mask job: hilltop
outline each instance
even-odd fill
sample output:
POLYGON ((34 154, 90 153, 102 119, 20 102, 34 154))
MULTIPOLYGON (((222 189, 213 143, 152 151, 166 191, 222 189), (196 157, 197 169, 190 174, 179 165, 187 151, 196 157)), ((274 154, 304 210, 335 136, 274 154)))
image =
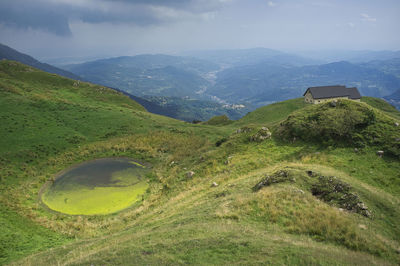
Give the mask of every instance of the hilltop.
POLYGON ((305 127, 298 139, 287 138, 287 134, 298 133, 297 128, 288 125, 312 125, 326 128, 330 125, 317 122, 328 112, 347 110, 359 110, 349 115, 351 134, 358 134, 364 130, 368 133, 384 133, 378 141, 391 141, 399 135, 399 112, 383 101, 368 97, 361 103, 345 101, 335 108, 324 105, 307 105, 299 98, 261 107, 237 121, 230 121, 225 117, 216 117, 207 123, 192 124, 149 113, 143 107, 120 92, 101 86, 53 75, 13 61, 0 61, 0 105, 1 111, 0 180, 0 222, 3 229, 0 233, 0 263, 10 263, 15 265, 94 264, 288 264, 395 265, 399 263, 400 233, 400 165, 398 156, 387 151, 381 157, 375 153, 385 145, 367 137, 361 147, 341 135, 326 143, 309 138, 314 129, 305 127), (37 198, 42 186, 53 179, 57 173, 77 163, 104 157, 129 157, 151 165, 151 173, 147 176, 149 187, 142 200, 129 208, 114 214, 85 216, 56 213, 44 207, 37 198), (375 116, 373 122, 363 120, 375 116), (357 117, 361 117, 362 128, 357 117))

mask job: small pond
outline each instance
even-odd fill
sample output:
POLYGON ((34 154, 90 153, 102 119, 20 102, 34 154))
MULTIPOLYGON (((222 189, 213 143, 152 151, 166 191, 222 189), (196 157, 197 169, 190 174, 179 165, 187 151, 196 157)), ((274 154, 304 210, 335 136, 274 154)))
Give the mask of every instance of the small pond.
POLYGON ((125 158, 105 158, 83 163, 60 173, 53 183, 46 186, 41 196, 42 202, 51 209, 62 213, 76 215, 85 215, 106 214, 113 213, 126 208, 142 198, 148 186, 145 176, 149 171, 147 167, 131 159, 125 158))

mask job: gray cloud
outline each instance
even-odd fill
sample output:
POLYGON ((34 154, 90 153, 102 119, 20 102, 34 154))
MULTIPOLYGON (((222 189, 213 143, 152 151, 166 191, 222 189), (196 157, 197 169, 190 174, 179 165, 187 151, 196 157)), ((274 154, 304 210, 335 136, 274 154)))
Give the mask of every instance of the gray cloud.
POLYGON ((0 23, 9 27, 13 27, 27 29, 38 29, 62 36, 68 36, 72 34, 68 23, 72 20, 80 20, 87 23, 127 23, 140 26, 144 26, 183 20, 198 19, 207 13, 213 12, 219 9, 231 0, 118 0, 114 1, 110 0, 83 0, 79 1, 57 0, 39 0, 35 1, 25 0, 2 0, 0 3, 0 23))
POLYGON ((26 29, 40 29, 61 35, 72 35, 68 24, 68 17, 61 11, 59 7, 51 4, 47 5, 41 2, 24 1, 16 0, 4 0, 0 2, 0 23, 8 26, 26 29))

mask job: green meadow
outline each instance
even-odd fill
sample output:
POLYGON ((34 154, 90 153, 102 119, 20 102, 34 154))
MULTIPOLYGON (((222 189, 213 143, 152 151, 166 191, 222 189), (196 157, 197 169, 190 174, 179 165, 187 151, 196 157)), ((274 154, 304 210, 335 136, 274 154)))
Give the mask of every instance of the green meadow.
POLYGON ((208 265, 247 264, 302 265, 397 265, 400 261, 400 163, 398 155, 400 134, 399 113, 384 102, 374 98, 364 98, 362 104, 342 100, 336 110, 327 105, 313 106, 304 104, 301 98, 261 107, 237 121, 230 121, 223 117, 214 118, 208 123, 192 124, 148 113, 141 106, 119 93, 93 84, 75 81, 48 74, 11 61, 0 61, 0 130, 2 138, 0 148, 0 226, 0 263, 14 265, 132 265, 175 264, 208 265), (142 179, 132 178, 132 172, 124 170, 103 177, 100 184, 74 182, 57 187, 58 173, 74 166, 102 158, 129 158, 147 167, 135 166, 142 179), (266 126, 273 136, 265 139, 259 139, 261 128, 266 126), (81 195, 93 204, 81 206, 81 195), (116 201, 112 204, 102 197, 107 194, 116 201), (376 154, 378 150, 384 150, 382 158, 376 154), (89 205, 93 206, 83 215, 82 211, 89 205), (333 120, 326 124, 326 114, 333 120), (263 181, 263 187, 254 188, 263 181), (105 206, 118 207, 112 210, 105 206))

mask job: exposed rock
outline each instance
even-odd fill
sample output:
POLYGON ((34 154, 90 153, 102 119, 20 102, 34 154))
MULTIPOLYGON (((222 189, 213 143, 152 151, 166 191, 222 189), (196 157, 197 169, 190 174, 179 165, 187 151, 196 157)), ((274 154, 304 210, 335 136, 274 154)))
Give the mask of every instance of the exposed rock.
POLYGON ((268 128, 264 127, 262 127, 256 134, 250 137, 250 141, 259 142, 263 141, 263 140, 271 138, 272 134, 268 128))
POLYGON ((191 171, 190 171, 186 173, 187 178, 192 178, 194 176, 195 172, 191 171))
POLYGON ((358 148, 354 148, 354 152, 357 152, 355 153, 359 152, 359 149, 358 148))
POLYGON ((312 185, 311 191, 313 195, 326 202, 331 204, 335 204, 344 209, 358 213, 367 217, 371 217, 371 214, 367 207, 360 199, 356 194, 352 192, 352 187, 348 184, 333 176, 328 177, 324 176, 319 176, 318 182, 312 185))
POLYGON ((367 226, 363 224, 359 224, 359 228, 366 230, 367 228, 367 226))
POLYGON ((290 176, 288 171, 282 170, 275 172, 272 176, 268 175, 264 176, 262 180, 253 187, 253 191, 257 191, 261 189, 262 187, 271 185, 272 184, 284 182, 286 181, 295 182, 295 178, 294 178, 290 176))
POLYGON ((375 153, 380 157, 382 157, 384 155, 384 151, 380 150, 375 153))
POLYGON ((399 123, 397 122, 395 122, 395 126, 398 127, 399 125, 399 123))
POLYGON ((215 182, 214 181, 211 185, 211 187, 217 187, 219 185, 215 182))
POLYGON ((332 107, 336 107, 337 105, 337 101, 335 100, 332 101, 328 104, 332 107))

